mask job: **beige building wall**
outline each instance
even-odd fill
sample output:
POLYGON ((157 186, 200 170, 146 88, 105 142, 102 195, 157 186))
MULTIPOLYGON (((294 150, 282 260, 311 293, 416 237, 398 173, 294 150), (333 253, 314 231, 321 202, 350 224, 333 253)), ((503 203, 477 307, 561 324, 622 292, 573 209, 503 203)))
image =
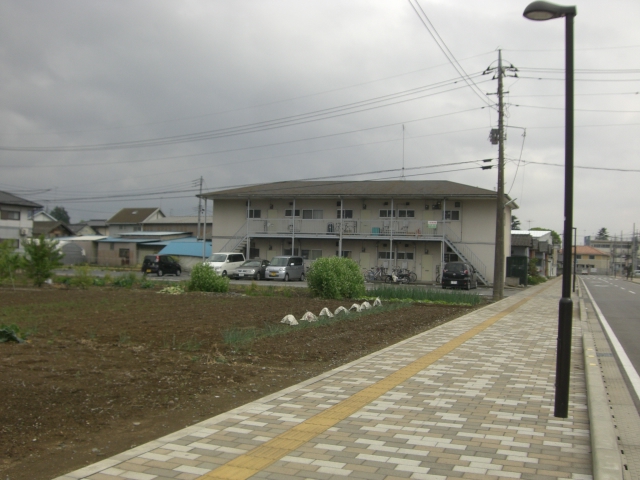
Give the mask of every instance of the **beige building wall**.
MULTIPOLYGON (((495 242, 495 201, 464 199, 457 208, 454 199, 449 199, 445 202, 428 199, 405 199, 393 201, 393 210, 406 209, 414 210, 416 221, 442 221, 444 211, 458 210, 460 220, 451 220, 446 223, 484 264, 488 280, 493 281, 495 242), (441 209, 433 209, 439 202, 441 209)), ((434 281, 437 269, 441 269, 442 248, 440 242, 418 241, 410 236, 393 238, 393 251, 413 252, 413 260, 397 259, 396 263, 399 267, 405 261, 408 268, 416 272, 421 281, 434 281)), ((232 200, 216 200, 213 210, 213 252, 221 251, 227 242, 246 224, 247 210, 246 199, 232 200)), ((343 239, 342 250, 351 252, 351 258, 358 263, 363 271, 380 264, 393 265, 393 260, 379 258, 379 251, 389 251, 389 239, 343 239)), ((344 199, 343 209, 353 211, 353 220, 358 221, 358 234, 371 233, 368 223, 380 222, 380 210, 391 210, 392 199, 352 199, 344 199)), ((263 199, 251 201, 251 208, 260 210, 260 221, 285 219, 285 211, 294 209, 293 199, 263 199)), ((252 237, 251 242, 258 251, 260 257, 269 260, 291 248, 291 238, 268 238, 252 237)), ((338 198, 303 199, 295 201, 295 210, 307 210, 323 210, 323 220, 337 220, 338 198)), ((295 236, 295 247, 302 250, 322 250, 322 257, 334 256, 338 249, 336 237, 307 239, 295 236)), ((505 253, 510 251, 510 228, 511 210, 507 207, 505 214, 505 253)), ((207 218, 211 222, 211 208, 209 204, 207 218)), ((246 255, 246 247, 242 250, 246 255)))

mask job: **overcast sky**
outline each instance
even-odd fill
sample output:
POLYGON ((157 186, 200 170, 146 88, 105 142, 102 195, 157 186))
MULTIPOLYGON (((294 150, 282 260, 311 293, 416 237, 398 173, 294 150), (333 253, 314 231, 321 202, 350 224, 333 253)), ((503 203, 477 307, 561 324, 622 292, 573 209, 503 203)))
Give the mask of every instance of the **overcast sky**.
MULTIPOLYGON (((527 0, 420 0, 348 1, 235 1, 1 0, 0 5, 0 188, 48 206, 64 205, 74 221, 109 217, 123 207, 161 207, 166 215, 197 215, 197 185, 202 175, 206 191, 247 184, 345 175, 343 180, 398 178, 404 163, 406 180, 448 180, 494 190, 497 184, 497 169, 480 170, 478 160, 491 159, 497 164, 498 149, 488 141, 490 128, 497 128, 497 80, 484 69, 497 67, 498 49, 502 49, 503 63, 518 68, 517 77, 505 78, 507 126, 505 189, 521 208, 515 211, 523 229, 538 226, 562 231, 564 180, 564 19, 536 23, 522 17, 527 0), (446 50, 460 63, 457 69, 442 51, 446 50)), ((619 235, 640 227, 640 94, 640 1, 610 0, 578 0, 575 24, 575 222, 579 237, 596 233, 602 226, 619 235)))

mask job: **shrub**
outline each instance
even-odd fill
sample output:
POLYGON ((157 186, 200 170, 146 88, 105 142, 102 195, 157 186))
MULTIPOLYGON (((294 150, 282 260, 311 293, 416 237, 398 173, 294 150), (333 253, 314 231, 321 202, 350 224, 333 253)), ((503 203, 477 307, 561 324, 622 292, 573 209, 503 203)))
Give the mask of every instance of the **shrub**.
POLYGON ((72 285, 80 287, 81 289, 85 289, 89 286, 94 285, 94 280, 91 274, 91 269, 87 266, 77 266, 73 269, 75 270, 75 274, 72 278, 70 283, 72 285))
POLYGON ((528 285, 537 285, 541 283, 547 282, 547 278, 542 276, 536 275, 535 276, 529 275, 528 278, 528 285))
POLYGON ((229 288, 229 281, 228 277, 223 277, 218 275, 213 268, 208 265, 203 264, 199 264, 192 269, 191 276, 188 286, 190 291, 217 292, 228 292, 229 288))
POLYGON ((122 275, 114 279, 112 283, 114 286, 128 288, 130 288, 139 280, 134 272, 130 272, 127 274, 122 275))
POLYGON ((15 289, 14 278, 15 274, 20 266, 20 256, 14 251, 14 247, 11 242, 7 240, 7 241, 0 242, 0 279, 9 278, 15 289))
POLYGON ((37 239, 32 239, 24 244, 25 256, 23 259, 23 267, 28 278, 32 280, 34 285, 40 287, 44 284, 47 279, 51 278, 54 269, 62 265, 61 260, 63 255, 58 249, 58 242, 54 240, 49 240, 42 235, 37 239))
POLYGON ((326 299, 356 298, 365 294, 364 278, 360 271, 359 267, 352 259, 339 257, 330 257, 328 258, 320 258, 313 263, 307 275, 308 284, 309 288, 313 294, 326 299))

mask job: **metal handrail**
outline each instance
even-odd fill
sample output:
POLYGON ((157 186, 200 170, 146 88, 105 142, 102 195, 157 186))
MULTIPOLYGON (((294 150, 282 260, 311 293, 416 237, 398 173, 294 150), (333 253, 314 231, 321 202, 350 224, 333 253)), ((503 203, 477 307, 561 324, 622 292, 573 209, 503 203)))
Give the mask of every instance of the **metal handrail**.
POLYGON ((242 241, 246 239, 247 235, 246 234, 247 227, 246 222, 231 238, 223 247, 220 251, 225 252, 234 252, 237 247, 242 241))

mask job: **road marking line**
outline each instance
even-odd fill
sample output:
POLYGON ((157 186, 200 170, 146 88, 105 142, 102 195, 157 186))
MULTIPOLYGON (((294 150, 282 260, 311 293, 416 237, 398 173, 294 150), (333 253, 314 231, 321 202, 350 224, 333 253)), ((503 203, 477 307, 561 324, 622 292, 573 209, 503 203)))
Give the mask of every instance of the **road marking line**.
POLYGON ((245 480, 263 470, 364 407, 389 391, 415 375, 514 311, 551 286, 549 285, 482 322, 469 330, 386 377, 356 393, 350 397, 302 422, 252 450, 233 459, 199 478, 209 480, 245 480))
POLYGON ((598 306, 585 283, 584 285, 585 289, 591 301, 600 323, 608 338, 610 343, 613 347, 620 362, 625 371, 630 382, 635 391, 636 395, 640 398, 640 377, 637 372, 626 353, 599 307, 598 306))

